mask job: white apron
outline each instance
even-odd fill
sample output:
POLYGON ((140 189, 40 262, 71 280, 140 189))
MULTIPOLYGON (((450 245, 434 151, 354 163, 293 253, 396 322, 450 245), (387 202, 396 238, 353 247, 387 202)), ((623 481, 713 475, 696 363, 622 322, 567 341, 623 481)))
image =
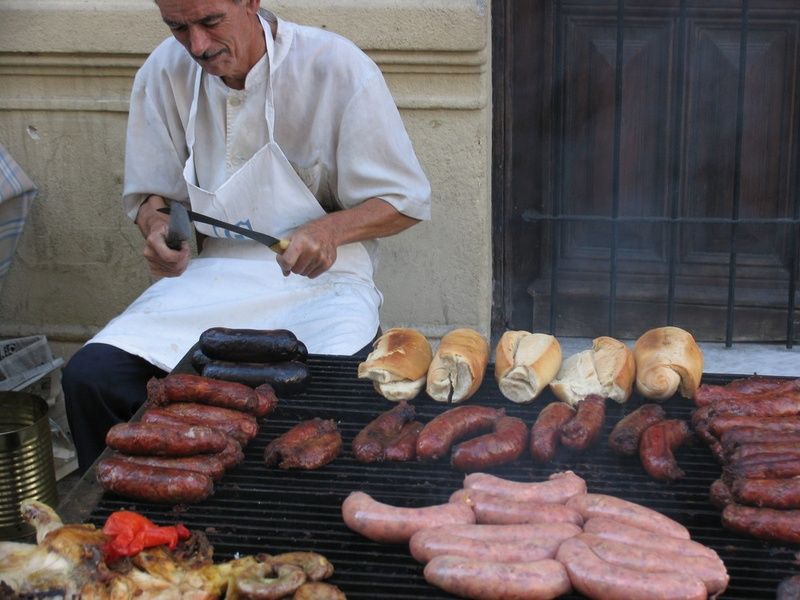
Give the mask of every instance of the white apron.
MULTIPOLYGON (((282 328, 291 330, 305 343, 311 353, 351 354, 366 345, 374 336, 379 324, 378 310, 383 299, 373 283, 372 262, 362 243, 354 243, 338 247, 336 261, 330 270, 313 280, 294 274, 284 277, 273 251, 258 243, 204 224, 195 224, 198 231, 207 235, 202 251, 179 277, 161 279, 150 287, 125 310, 89 341, 110 344, 140 357, 169 372, 198 339, 203 330, 214 326, 267 329, 282 328)), ((265 112, 269 135, 269 142, 213 193, 198 187, 194 161, 195 122, 203 71, 199 68, 185 135, 189 154, 184 170, 192 210, 281 238, 290 237, 294 229, 325 214, 319 203, 295 172, 274 139, 274 108, 271 80, 274 45, 269 25, 261 19, 267 45, 268 73, 265 112)))

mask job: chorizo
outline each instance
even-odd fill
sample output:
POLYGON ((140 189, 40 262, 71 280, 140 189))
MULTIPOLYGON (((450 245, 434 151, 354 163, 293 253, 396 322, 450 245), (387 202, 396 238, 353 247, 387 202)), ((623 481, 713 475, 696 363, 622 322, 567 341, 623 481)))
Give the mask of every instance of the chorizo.
POLYGON ((99 461, 96 468, 96 479, 103 489, 127 498, 156 503, 182 504, 202 501, 213 493, 213 480, 206 475, 192 471, 133 464, 117 458, 106 458, 99 461))
POLYGON ((555 455, 562 426, 574 417, 575 411, 572 407, 564 402, 557 401, 549 404, 542 409, 532 427, 530 433, 530 455, 539 462, 549 462, 555 455))
POLYGON ((730 486, 730 494, 736 502, 747 505, 780 509, 800 509, 800 479, 793 477, 789 478, 735 479, 730 486))
POLYGON ((791 443, 800 444, 800 431, 792 432, 775 432, 754 427, 737 427, 729 430, 722 434, 720 438, 720 444, 725 455, 729 454, 738 447, 745 444, 772 443, 791 443))
POLYGON ((141 423, 153 424, 165 426, 182 426, 191 425, 209 427, 214 430, 218 431, 227 437, 232 438, 242 447, 247 445, 249 441, 249 436, 245 435, 239 428, 235 422, 215 422, 211 425, 206 421, 193 419, 166 411, 163 407, 148 409, 141 415, 141 423))
POLYGON ((465 489, 482 491, 502 496, 520 502, 559 503, 563 503, 574 496, 586 493, 586 481, 571 471, 552 473, 546 481, 534 482, 518 482, 500 478, 487 473, 473 473, 465 477, 463 485, 465 489))
POLYGON ((213 327, 204 331, 199 337, 199 346, 203 353, 211 358, 225 361, 262 363, 290 360, 305 360, 308 354, 305 346, 292 331, 284 329, 263 330, 238 328, 213 327))
POLYGON ((118 455, 115 457, 132 464, 176 469, 201 473, 209 477, 214 481, 220 480, 225 471, 225 467, 216 454, 211 454, 207 455, 199 455, 180 457, 138 456, 132 455, 118 455))
POLYGON ((727 415, 716 415, 709 420, 709 428, 712 434, 718 438, 728 431, 741 427, 750 427, 772 433, 787 433, 800 434, 800 416, 778 417, 762 417, 727 415))
POLYGON ((712 505, 721 510, 730 503, 734 501, 732 495, 730 488, 724 480, 720 478, 714 481, 711 485, 709 491, 709 499, 712 505))
POLYGON ((775 479, 790 478, 800 476, 800 461, 795 453, 757 455, 742 459, 723 468, 724 476, 731 479, 743 478, 748 479, 775 479))
POLYGON ((633 456, 638 453, 640 440, 643 433, 647 428, 665 419, 666 414, 661 404, 649 403, 641 406, 621 419, 614 427, 609 435, 608 444, 612 451, 621 456, 633 456))
POLYGON ((504 416, 495 421, 493 426, 494 431, 460 443, 454 448, 451 459, 452 466, 458 470, 472 472, 514 461, 525 451, 528 437, 528 428, 520 418, 504 416))
POLYGON ((436 460, 448 453, 453 443, 460 439, 477 432, 491 429, 497 419, 505 415, 505 410, 475 405, 468 405, 453 408, 441 413, 424 426, 418 437, 416 451, 417 457, 422 460, 436 460))
POLYGON ((343 520, 350 529, 376 542, 391 543, 407 543, 413 534, 422 529, 443 525, 456 524, 474 524, 475 516, 471 508, 463 504, 449 503, 417 508, 398 507, 379 502, 364 492, 356 491, 348 495, 341 507, 343 520))
POLYGON ((688 540, 690 536, 688 531, 683 525, 656 511, 641 505, 616 497, 600 494, 584 494, 571 497, 566 504, 579 512, 585 520, 595 517, 605 517, 614 519, 638 528, 648 530, 663 535, 688 540))
POLYGON ((800 510, 781 510, 770 508, 757 508, 731 503, 722 511, 722 523, 726 528, 764 540, 780 541, 795 544, 800 542, 800 510))
POLYGON ((283 469, 295 468, 308 470, 317 469, 331 462, 340 454, 342 446, 342 438, 335 421, 315 418, 297 424, 288 431, 270 442, 266 447, 264 453, 264 459, 267 466, 277 465, 283 469))
POLYGON ((414 459, 416 455, 416 444, 419 434, 424 426, 421 422, 414 421, 405 424, 399 433, 395 438, 388 440, 384 448, 384 459, 388 461, 408 461, 414 459))
POLYGON ((605 417, 605 399, 595 394, 591 394, 579 403, 575 416, 562 427, 560 437, 561 444, 574 450, 584 450, 593 444, 601 433, 605 417))
POLYGON ((222 451, 227 445, 227 440, 224 434, 208 427, 184 424, 172 426, 135 422, 117 424, 111 427, 106 436, 106 444, 111 448, 125 454, 139 455, 169 456, 174 457, 198 454, 212 454, 222 451))
POLYGON ((190 374, 171 374, 163 378, 151 378, 147 383, 147 400, 150 405, 158 406, 181 402, 187 402, 203 404, 254 414, 258 406, 258 398, 253 389, 245 385, 228 381, 221 381, 198 375, 190 374))
POLYGON ((685 421, 674 419, 667 419, 653 424, 643 432, 639 448, 640 459, 645 471, 655 480, 660 481, 672 482, 683 477, 685 473, 679 466, 673 452, 689 438, 689 428, 685 421))
POLYGON ((359 462, 367 463, 387 460, 386 452, 387 446, 401 444, 399 438, 403 437, 405 448, 413 440, 413 446, 410 451, 401 452, 398 447, 392 454, 396 456, 408 456, 407 460, 413 458, 416 452, 416 437, 412 437, 411 431, 416 431, 417 435, 422 428, 421 424, 405 427, 410 423, 418 423, 414 420, 416 413, 414 406, 402 400, 396 406, 380 415, 363 428, 353 439, 351 447, 354 456, 359 462))
POLYGON ((571 590, 570 581, 562 564, 552 559, 546 559, 530 562, 516 562, 508 563, 480 561, 456 556, 437 556, 426 565, 423 572, 425 580, 430 584, 459 597, 492 600, 501 600, 505 598, 524 598, 534 600, 547 600, 564 595, 571 590))
POLYGON ((460 502, 471 506, 476 516, 477 523, 484 524, 556 523, 561 522, 579 525, 583 524, 583 519, 577 511, 560 503, 520 502, 483 491, 462 489, 454 492, 450 497, 449 502, 460 502))
POLYGON ((248 443, 258 434, 259 426, 255 417, 238 411, 211 406, 186 402, 167 405, 159 409, 167 413, 182 418, 191 423, 210 427, 221 430, 231 436, 244 445, 248 443))

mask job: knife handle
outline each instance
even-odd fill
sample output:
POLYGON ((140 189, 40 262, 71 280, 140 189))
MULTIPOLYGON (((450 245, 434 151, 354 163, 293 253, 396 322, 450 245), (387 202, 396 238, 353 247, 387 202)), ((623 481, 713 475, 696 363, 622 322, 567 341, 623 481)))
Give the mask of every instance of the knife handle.
POLYGON ((282 254, 287 248, 291 240, 285 239, 281 239, 276 243, 271 245, 268 247, 278 254, 282 254))

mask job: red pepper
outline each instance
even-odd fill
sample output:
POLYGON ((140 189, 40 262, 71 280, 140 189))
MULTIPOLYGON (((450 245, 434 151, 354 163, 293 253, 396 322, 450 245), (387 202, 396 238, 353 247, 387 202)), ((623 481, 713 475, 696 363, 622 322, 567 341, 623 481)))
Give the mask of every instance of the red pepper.
POLYGON ((103 533, 111 539, 102 547, 107 561, 112 562, 121 557, 134 556, 146 548, 161 545, 167 545, 172 551, 177 545, 178 541, 189 537, 190 533, 186 527, 181 524, 173 526, 158 526, 141 514, 130 511, 119 511, 111 514, 103 527, 103 533))

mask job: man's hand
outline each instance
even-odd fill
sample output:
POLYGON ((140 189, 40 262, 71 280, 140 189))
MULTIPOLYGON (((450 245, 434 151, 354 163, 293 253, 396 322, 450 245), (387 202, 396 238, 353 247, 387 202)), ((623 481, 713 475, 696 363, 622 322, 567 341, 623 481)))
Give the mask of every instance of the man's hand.
POLYGON ((156 210, 167 205, 166 201, 160 196, 151 195, 140 207, 136 222, 145 238, 145 246, 143 254, 148 263, 151 274, 157 277, 173 277, 178 276, 184 272, 188 264, 190 256, 190 248, 188 242, 183 241, 179 250, 172 250, 166 244, 166 237, 169 225, 169 216, 156 210))
POLYGON ((418 220, 400 213, 390 204, 378 198, 371 198, 352 208, 331 213, 298 228, 291 236, 289 245, 282 255, 278 255, 277 261, 286 277, 292 273, 314 278, 329 270, 336 260, 338 246, 349 243, 393 235, 402 231, 416 224, 418 220))

